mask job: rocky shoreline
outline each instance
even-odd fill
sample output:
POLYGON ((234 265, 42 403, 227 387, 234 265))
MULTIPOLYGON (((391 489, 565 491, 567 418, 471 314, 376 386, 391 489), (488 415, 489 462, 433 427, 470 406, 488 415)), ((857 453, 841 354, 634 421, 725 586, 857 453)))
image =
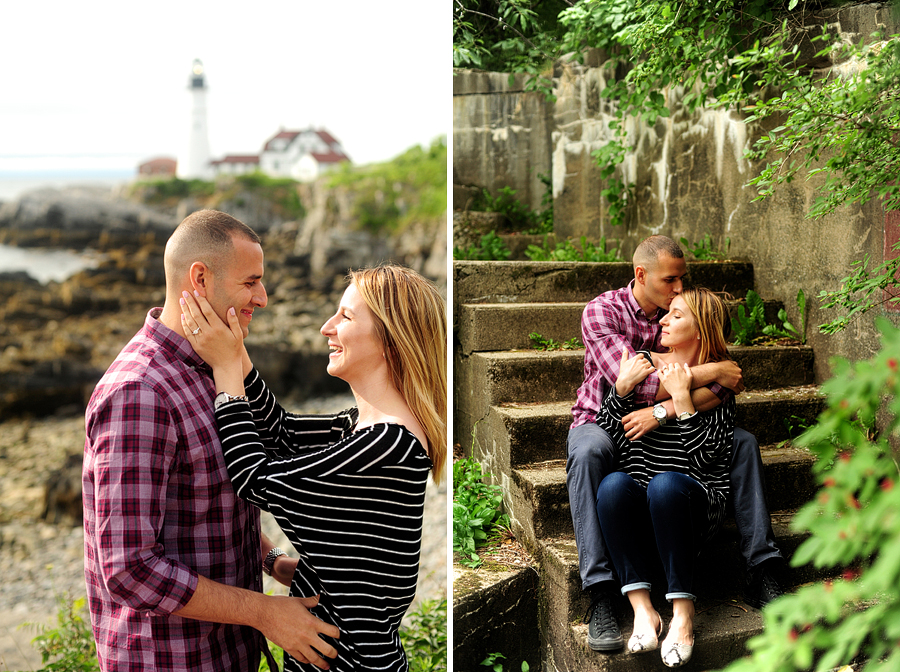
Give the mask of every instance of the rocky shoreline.
MULTIPOLYGON (((37 192, 0 205, 0 244, 93 250, 99 263, 61 282, 42 284, 22 274, 0 272, 0 546, 0 671, 36 669, 41 659, 29 643, 36 632, 18 627, 25 622, 53 623, 59 594, 83 595, 83 536, 80 524, 80 474, 84 435, 83 409, 97 379, 143 323, 147 310, 164 302, 163 249, 170 232, 187 213, 205 206, 233 213, 261 233, 266 259, 266 283, 270 305, 255 315, 247 350, 286 408, 327 411, 352 405, 346 384, 326 374, 327 348, 318 328, 331 316, 343 290, 346 270, 388 259, 411 266, 446 288, 446 222, 416 224, 395 239, 381 239, 356 229, 351 219, 352 192, 331 192, 319 184, 304 187, 308 212, 301 221, 285 221, 264 203, 254 203, 251 195, 238 195, 241 204, 188 199, 153 208, 126 200, 119 193, 98 189, 37 192)), ((428 491, 418 598, 447 595, 446 484, 428 491)), ((281 533, 270 519, 266 530, 276 538, 281 533)))

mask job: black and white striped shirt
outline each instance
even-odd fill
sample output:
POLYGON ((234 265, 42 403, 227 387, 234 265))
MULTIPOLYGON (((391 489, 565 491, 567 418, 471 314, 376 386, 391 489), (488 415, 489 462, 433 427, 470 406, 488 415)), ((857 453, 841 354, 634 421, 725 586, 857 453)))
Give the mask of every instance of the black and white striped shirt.
MULTIPOLYGON (((300 416, 285 413, 254 369, 245 386, 250 403, 239 401, 223 405, 215 412, 228 471, 238 495, 272 513, 301 557, 289 593, 301 597, 322 595, 312 614, 340 628, 340 639, 331 641, 339 656, 330 662, 331 670, 370 670, 401 671, 409 669, 398 635, 400 623, 416 592, 426 482, 433 464, 416 436, 401 425, 385 423, 354 431, 358 413, 355 408, 333 416, 300 416)), ((302 664, 285 655, 285 670, 319 670, 312 665, 302 664)))
POLYGON ((621 419, 634 409, 634 391, 621 398, 612 386, 597 417, 597 424, 612 437, 618 449, 616 469, 629 475, 645 489, 653 477, 668 470, 689 475, 702 486, 707 495, 707 517, 709 524, 703 539, 708 541, 720 528, 725 516, 725 509, 730 487, 730 468, 734 437, 735 402, 733 395, 715 408, 681 421, 672 420, 632 442, 626 438, 621 419))

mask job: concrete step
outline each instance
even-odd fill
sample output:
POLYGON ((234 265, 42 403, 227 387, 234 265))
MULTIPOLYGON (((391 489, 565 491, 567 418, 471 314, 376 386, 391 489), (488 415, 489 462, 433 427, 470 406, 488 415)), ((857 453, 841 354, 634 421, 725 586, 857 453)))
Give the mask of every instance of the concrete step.
MULTIPOLYGON (((583 380, 584 350, 564 350, 554 351, 523 350, 508 352, 474 353, 456 367, 457 379, 457 394, 470 393, 466 400, 481 408, 507 403, 523 403, 561 401, 573 398, 583 380)), ((784 347, 780 346, 762 347, 729 346, 729 353, 742 369, 746 390, 764 390, 769 388, 808 385, 814 382, 814 352, 810 346, 784 347)))
MULTIPOLYGON (((459 307, 464 304, 481 303, 522 303, 587 302, 602 292, 625 286, 634 276, 632 264, 628 262, 596 263, 570 262, 473 261, 453 261, 454 315, 458 315, 459 307)), ((688 280, 691 284, 729 293, 741 299, 754 285, 753 264, 745 262, 688 262, 688 280)))
MULTIPOLYGON (((473 430, 476 458, 483 462, 486 471, 497 473, 516 467, 566 457, 566 441, 571 418, 572 399, 567 401, 506 403, 491 407, 473 430)), ((760 445, 775 444, 799 436, 805 426, 811 426, 824 407, 824 399, 816 385, 809 385, 769 390, 743 392, 737 398, 736 424, 755 436, 760 445)))
MULTIPOLYGON (((547 593, 552 601, 547 607, 556 619, 570 623, 581 620, 590 605, 589 597, 582 589, 579 572, 577 549, 573 535, 569 534, 538 541, 538 551, 547 593)), ((704 581, 696 587, 698 598, 709 601, 732 601, 743 604, 743 589, 745 577, 744 561, 739 551, 739 536, 733 520, 728 520, 722 529, 701 554, 697 571, 704 581)), ((790 524, 795 513, 794 509, 771 512, 773 531, 779 548, 785 557, 789 558, 806 538, 806 534, 793 531, 790 524)), ((824 579, 837 574, 836 570, 818 569, 809 564, 799 568, 785 567, 785 591, 807 582, 824 579)), ((660 567, 660 574, 652 580, 654 594, 658 592, 664 598, 664 576, 660 567)), ((665 599, 655 600, 658 607, 665 603, 665 599)))
MULTIPOLYGON (((511 482, 516 486, 509 489, 510 499, 506 502, 511 518, 522 531, 521 537, 525 539, 545 539, 573 533, 566 480, 565 459, 557 459, 513 469, 511 482)), ((814 496, 816 485, 812 470, 815 459, 807 450, 787 445, 763 445, 760 450, 763 462, 767 504, 771 511, 799 507, 814 496)))
MULTIPOLYGON (((457 347, 460 353, 467 355, 473 352, 501 351, 534 348, 528 334, 534 332, 539 333, 546 339, 563 342, 576 337, 581 340, 581 318, 586 302, 567 302, 539 303, 529 302, 525 303, 498 303, 462 304, 455 316, 457 347)), ((776 324, 778 311, 784 306, 780 301, 764 301, 765 307, 764 318, 767 324, 776 324)), ((738 308, 744 302, 736 301, 726 301, 730 317, 737 317, 738 308)))

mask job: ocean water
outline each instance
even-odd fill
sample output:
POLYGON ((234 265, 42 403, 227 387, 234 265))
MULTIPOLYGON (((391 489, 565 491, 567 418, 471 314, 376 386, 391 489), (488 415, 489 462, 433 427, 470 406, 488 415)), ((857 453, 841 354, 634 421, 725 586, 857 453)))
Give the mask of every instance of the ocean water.
POLYGON ((15 200, 27 192, 43 188, 60 188, 72 186, 92 186, 112 188, 132 181, 137 175, 134 169, 124 170, 80 171, 32 171, 28 172, 0 170, 0 202, 15 200))
POLYGON ((83 269, 96 267, 101 255, 89 252, 79 253, 67 250, 22 248, 0 245, 0 272, 13 272, 24 271, 43 284, 52 281, 60 282, 83 269))

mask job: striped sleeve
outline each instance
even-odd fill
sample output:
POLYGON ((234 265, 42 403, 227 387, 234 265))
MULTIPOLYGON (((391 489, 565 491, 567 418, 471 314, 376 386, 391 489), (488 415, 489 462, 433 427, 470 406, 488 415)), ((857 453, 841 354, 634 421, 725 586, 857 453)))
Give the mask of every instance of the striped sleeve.
POLYGON ((287 413, 277 402, 276 398, 267 387, 255 367, 245 380, 245 391, 248 397, 253 420, 260 440, 265 449, 274 452, 279 458, 319 450, 340 440, 344 434, 352 428, 356 421, 357 415, 356 408, 334 415, 297 415, 287 413))
POLYGON ((698 413, 679 424, 686 451, 693 462, 704 472, 716 468, 729 461, 733 443, 733 434, 735 407, 734 399, 732 398, 706 413, 698 413))

